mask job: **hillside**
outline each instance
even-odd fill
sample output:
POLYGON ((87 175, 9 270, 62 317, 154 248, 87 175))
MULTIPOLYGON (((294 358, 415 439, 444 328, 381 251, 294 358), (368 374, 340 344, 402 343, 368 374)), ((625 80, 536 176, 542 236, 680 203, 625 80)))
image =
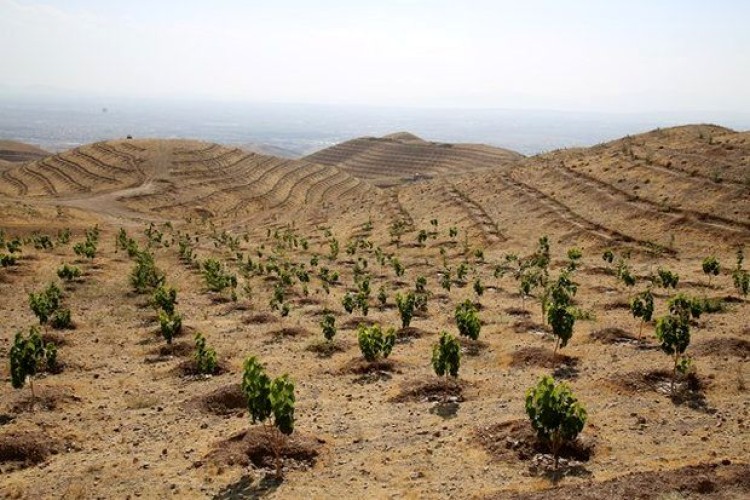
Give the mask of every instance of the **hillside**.
POLYGON ((39 147, 15 141, 4 140, 0 140, 0 161, 17 162, 21 162, 39 159, 50 154, 39 147))
POLYGON ((0 340, 0 498, 467 498, 750 498, 748 367, 750 363, 750 300, 735 285, 738 247, 750 248, 750 134, 713 126, 694 125, 654 131, 594 146, 523 157, 486 146, 432 144, 405 132, 378 139, 357 139, 295 161, 206 142, 156 139, 101 142, 22 164, 0 164, 0 254, 11 256, 0 269, 3 318, 0 340), (547 374, 568 385, 588 414, 579 438, 562 447, 559 464, 532 430, 525 409, 525 392, 547 374), (255 355, 271 378, 287 374, 294 383, 294 430, 288 439, 252 422, 241 386, 246 360, 255 355), (36 326, 57 351, 57 360, 19 389, 12 387, 8 358, 16 334, 36 326), (680 293, 692 308, 679 323, 690 332, 685 374, 679 372, 655 335, 658 319, 670 315, 670 302, 680 293), (41 319, 30 307, 30 295, 52 283, 58 286, 73 323, 66 328, 41 319), (368 363, 360 345, 359 326, 374 324, 395 332, 391 353, 368 363), (457 337, 460 365, 457 378, 436 376, 431 361, 443 331, 457 337), (556 309, 571 326, 569 342, 559 345, 544 298, 558 302, 562 290, 567 301, 556 309), (212 374, 200 374, 196 361, 198 332, 217 354, 212 374), (461 335, 455 318, 458 306, 473 310, 478 338, 461 335), (166 294, 153 294, 160 277, 176 291, 173 306, 181 327, 172 332, 166 294), (651 291, 653 317, 642 320, 631 313, 631 300, 651 291), (280 442, 282 480, 275 479, 271 442, 280 442), (660 269, 680 277, 672 289, 655 277, 660 269), (334 338, 325 341, 322 325, 327 314, 334 318, 334 338), (716 274, 704 274, 704 259, 711 254, 719 260, 716 274), (66 279, 62 264, 78 267, 81 275, 66 279))
POLYGON ((390 186, 412 181, 427 179, 443 175, 482 171, 504 165, 511 165, 521 160, 523 156, 512 151, 483 145, 438 143, 425 141, 409 133, 402 132, 379 138, 370 137, 351 140, 317 152, 304 158, 308 161, 325 165, 335 166, 355 176, 379 186, 390 186))
POLYGON ((177 140, 126 140, 95 143, 4 170, 0 174, 0 192, 7 196, 38 197, 46 203, 57 203, 120 214, 124 208, 138 214, 162 217, 194 215, 226 216, 253 215, 273 209, 318 205, 322 200, 358 197, 373 188, 334 167, 313 164, 303 160, 291 160, 249 152, 216 144, 177 140), (122 207, 113 212, 112 207, 122 207))

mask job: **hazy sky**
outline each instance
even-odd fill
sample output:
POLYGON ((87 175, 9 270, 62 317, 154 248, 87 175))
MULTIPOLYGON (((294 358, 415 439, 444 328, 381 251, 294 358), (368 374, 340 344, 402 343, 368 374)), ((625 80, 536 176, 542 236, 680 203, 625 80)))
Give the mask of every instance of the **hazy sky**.
POLYGON ((668 111, 719 110, 750 113, 750 1, 706 0, 593 1, 409 0, 262 0, 165 1, 147 0, 0 0, 0 85, 7 87, 42 86, 114 96, 200 98, 262 102, 299 102, 411 106, 524 108, 593 111, 668 111))

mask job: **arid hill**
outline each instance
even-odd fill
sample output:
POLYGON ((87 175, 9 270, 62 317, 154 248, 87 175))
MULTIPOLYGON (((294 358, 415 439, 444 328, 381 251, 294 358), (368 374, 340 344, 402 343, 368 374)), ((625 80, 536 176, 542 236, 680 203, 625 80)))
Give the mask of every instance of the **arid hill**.
POLYGON ((351 140, 309 155, 305 159, 311 162, 327 165, 336 166, 350 174, 379 186, 389 186, 446 175, 454 175, 491 169, 504 165, 513 165, 524 157, 513 151, 483 145, 438 143, 425 141, 409 133, 402 132, 379 138, 370 137, 351 140))
POLYGON ((299 160, 284 159, 205 142, 176 140, 116 140, 92 144, 33 161, 0 165, 0 310, 0 498, 545 498, 750 498, 748 375, 750 366, 750 300, 735 283, 749 263, 738 258, 750 245, 750 135, 715 126, 696 125, 649 132, 600 145, 525 157, 486 146, 433 144, 407 133, 350 141, 299 160), (252 423, 241 384, 247 357, 255 355, 272 378, 286 373, 294 383, 294 433, 278 440, 283 480, 275 479, 269 427, 252 423), (588 413, 580 437, 560 448, 561 461, 554 462, 549 444, 535 434, 525 411, 525 392, 547 374, 567 384, 588 413), (56 364, 40 363, 32 387, 12 388, 8 358, 17 332, 27 332, 38 326, 44 342, 56 345, 56 364), (391 355, 367 362, 361 352, 359 326, 371 324, 395 329, 391 355), (443 331, 457 336, 461 363, 457 378, 435 376, 432 360, 443 331), (659 318, 669 315, 691 334, 684 359, 669 356, 655 334, 659 318), (61 291, 57 306, 69 310, 71 324, 60 326, 58 313, 42 322, 39 294, 53 282, 61 291), (568 299, 555 309, 571 328, 568 345, 558 345, 549 302, 568 299), (215 371, 199 374, 199 332, 217 355, 215 371), (478 339, 459 334, 457 311, 474 311, 478 339), (651 293, 653 318, 634 317, 631 304, 651 293), (169 291, 153 292, 162 279, 175 293, 172 313, 166 313, 169 291), (334 339, 323 340, 325 316, 334 317, 334 339), (715 272, 703 272, 707 256, 717 257, 715 272), (659 273, 679 276, 673 288, 659 273))
POLYGON ((202 142, 175 140, 121 140, 96 143, 3 170, 0 174, 0 194, 27 198, 40 197, 46 204, 55 202, 113 213, 110 207, 120 206, 141 214, 162 217, 193 215, 235 217, 239 215, 252 215, 278 208, 317 206, 326 200, 340 200, 359 196, 372 189, 370 185, 334 167, 314 164, 304 160, 290 160, 202 142))
POLYGON ((31 145, 15 141, 4 140, 0 140, 0 161, 15 162, 21 162, 39 159, 49 155, 48 152, 36 146, 31 145))

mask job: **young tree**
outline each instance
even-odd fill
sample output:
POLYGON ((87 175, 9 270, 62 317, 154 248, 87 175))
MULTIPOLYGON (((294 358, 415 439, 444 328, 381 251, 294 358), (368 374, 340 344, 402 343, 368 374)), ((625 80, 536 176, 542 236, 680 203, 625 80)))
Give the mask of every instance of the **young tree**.
POLYGON ((358 345, 365 360, 369 362, 374 362, 381 358, 388 358, 395 344, 396 338, 394 328, 389 328, 384 334, 380 326, 376 324, 369 327, 361 323, 358 328, 358 345))
POLYGON ((194 354, 194 358, 196 363, 196 369, 199 374, 210 375, 215 373, 218 366, 218 363, 216 351, 212 348, 207 346, 205 337, 200 333, 196 333, 195 338, 195 342, 196 350, 194 354))
POLYGON ((444 331, 441 335, 439 342, 433 346, 432 359, 432 365, 436 375, 440 377, 448 375, 454 378, 458 376, 461 355, 460 350, 460 345, 457 339, 452 335, 444 331))
POLYGON ((659 268, 658 267, 657 272, 658 277, 656 282, 662 286, 665 289, 671 288, 675 290, 679 282, 679 276, 678 274, 667 269, 659 268))
POLYGON ((670 390, 674 395, 674 388, 676 379, 678 372, 684 373, 690 367, 690 359, 683 354, 689 345, 690 341, 690 329, 688 321, 685 318, 675 314, 671 314, 658 319, 656 325, 656 336, 661 345, 661 349, 667 354, 671 356, 673 360, 672 381, 671 379, 670 390))
POLYGON ((76 266, 71 266, 66 263, 57 269, 57 274, 59 278, 71 282, 81 276, 81 270, 76 266))
POLYGON ((235 275, 227 272, 222 264, 217 259, 210 258, 202 263, 204 280, 209 291, 221 293, 221 292, 228 288, 235 289, 237 285, 237 279, 235 275))
POLYGON ((28 380, 32 395, 32 407, 35 400, 35 394, 33 384, 33 377, 40 371, 45 369, 52 370, 57 366, 57 350, 55 345, 51 343, 44 344, 36 327, 32 327, 28 336, 24 336, 21 332, 17 332, 9 353, 11 380, 12 386, 16 389, 21 389, 28 380))
POLYGON ((568 343, 573 335, 573 327, 575 326, 576 318, 574 312, 564 299, 563 300, 556 298, 553 294, 552 300, 547 310, 547 321, 552 328, 552 333, 556 338, 555 345, 555 349, 552 355, 554 359, 557 355, 557 349, 565 347, 568 343))
POLYGON ((163 285, 165 280, 165 275, 155 264, 153 254, 145 250, 138 252, 135 256, 135 264, 130 276, 130 281, 136 293, 143 294, 150 293, 158 287, 163 285))
POLYGON ((440 279, 440 284, 442 288, 448 292, 450 291, 452 282, 451 279, 451 272, 450 268, 445 267, 441 272, 440 279))
POLYGON ((275 458, 275 466, 277 479, 282 476, 282 467, 281 454, 283 447, 284 436, 291 435, 294 430, 295 416, 294 418, 295 402, 294 382, 285 374, 272 380, 265 372, 265 368, 254 355, 245 360, 242 384, 242 390, 246 397, 252 424, 261 423, 266 431, 269 443, 275 458))
POLYGON ((396 296, 396 302, 402 323, 402 328, 409 328, 417 302, 416 294, 410 291, 405 296, 398 293, 396 296))
POLYGON ((328 313, 324 315, 322 320, 320 324, 324 337, 327 342, 332 342, 337 332, 335 324, 335 318, 332 314, 328 313))
POLYGON ((166 313, 170 315, 174 314, 175 306, 177 303, 177 292, 175 288, 168 286, 160 285, 155 291, 153 295, 152 302, 155 307, 161 309, 166 313))
POLYGON ((457 306, 454 312, 454 318, 460 334, 467 337, 472 340, 476 341, 478 339, 481 329, 481 323, 477 315, 477 310, 473 303, 469 300, 467 300, 457 306))
POLYGON ((640 318, 639 327, 639 333, 638 338, 641 339, 643 323, 646 322, 651 321, 654 310, 654 299, 650 288, 634 296, 630 303, 630 309, 634 318, 640 318))
POLYGON ((580 261, 582 257, 582 252, 580 248, 574 247, 567 250, 568 263, 567 268, 570 271, 574 271, 578 268, 580 261))
POLYGON ((526 391, 525 408, 533 428, 542 442, 547 443, 555 459, 555 464, 557 468, 559 457, 559 451, 565 443, 574 441, 585 425, 587 417, 586 410, 577 400, 566 384, 562 383, 556 385, 554 379, 549 376, 543 376, 536 385, 526 391))
POLYGON ((485 290, 485 288, 482 284, 480 279, 481 278, 477 276, 474 282, 473 287, 474 291, 477 296, 478 299, 482 296, 485 290))
POLYGON ((742 246, 739 246, 737 252, 737 259, 736 266, 732 273, 733 283, 738 292, 738 295, 747 296, 750 291, 750 273, 743 269, 744 255, 744 250, 742 246))
POLYGON ((702 265, 702 269, 704 273, 708 276, 708 287, 711 288, 711 280, 712 276, 718 276, 720 272, 720 265, 718 261, 715 256, 708 256, 703 260, 702 265))
POLYGON ((379 288, 377 299, 378 297, 379 307, 380 305, 380 310, 383 310, 387 304, 387 295, 384 285, 379 288))
POLYGON ((62 296, 62 292, 56 284, 51 283, 42 292, 29 294, 29 305, 32 311, 37 317, 41 325, 46 324, 51 317, 60 307, 62 296))
POLYGON ((159 314, 160 332, 168 344, 172 343, 174 337, 180 333, 182 328, 182 319, 180 315, 176 313, 170 314, 160 310, 159 314))

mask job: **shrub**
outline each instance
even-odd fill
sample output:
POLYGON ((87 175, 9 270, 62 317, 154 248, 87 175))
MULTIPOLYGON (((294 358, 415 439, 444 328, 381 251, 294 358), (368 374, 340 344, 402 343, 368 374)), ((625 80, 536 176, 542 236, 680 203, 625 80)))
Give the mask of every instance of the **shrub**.
POLYGON ((740 295, 747 296, 750 291, 750 273, 743 269, 737 269, 733 271, 732 277, 734 285, 740 295))
POLYGON ((567 256, 569 261, 567 267, 570 272, 576 270, 582 257, 582 252, 580 248, 574 247, 567 250, 567 256))
POLYGON ((700 317, 703 312, 703 305, 701 301, 697 299, 689 297, 687 295, 680 293, 673 297, 668 302, 668 308, 671 314, 678 316, 686 323, 688 323, 691 317, 696 319, 700 317))
POLYGON ((617 274, 617 278, 622 281, 625 286, 629 287, 633 287, 636 283, 636 278, 632 273, 629 266, 625 260, 620 260, 618 263, 617 274))
POLYGON ((50 322, 51 327, 55 329, 66 329, 71 328, 72 324, 71 317, 71 313, 70 309, 66 308, 58 308, 52 315, 50 322))
POLYGON ((153 256, 149 251, 139 251, 135 256, 135 264, 130 276, 130 281, 136 293, 142 294, 149 293, 164 284, 165 278, 164 273, 156 267, 153 256))
POLYGON ((155 307, 161 309, 169 315, 173 315, 177 301, 177 292, 175 288, 162 285, 155 289, 155 291, 153 295, 152 302, 155 307))
POLYGON ((399 312, 402 324, 402 328, 406 328, 409 327, 417 304, 417 296, 412 292, 408 292, 405 296, 400 294, 400 293, 396 295, 396 302, 399 312))
POLYGON ((405 269, 398 259, 394 257, 394 258, 391 259, 391 263, 395 273, 397 277, 401 277, 405 274, 405 269))
POLYGON ((202 265, 204 280, 209 291, 221 292, 230 286, 233 290, 237 285, 237 277, 226 272, 223 265, 217 260, 209 257, 202 265))
POLYGON ((639 338, 641 338, 643 322, 651 321, 654 310, 654 300, 653 295, 650 289, 647 290, 636 295, 630 302, 630 309, 634 318, 640 318, 639 329, 639 338))
POLYGON ((446 376, 457 377, 460 365, 460 360, 461 356, 460 349, 460 345, 457 339, 452 335, 446 332, 442 332, 439 342, 433 346, 432 359, 432 365, 435 372, 438 376, 446 376))
POLYGON ((373 325, 369 327, 361 323, 358 328, 358 344, 364 359, 369 362, 373 362, 381 358, 388 358, 395 344, 396 336, 393 328, 389 328, 385 334, 382 331, 380 325, 373 325))
POLYGON ((481 297, 485 291, 485 287, 483 286, 479 277, 477 277, 474 282, 473 287, 475 293, 476 293, 477 297, 481 297))
POLYGON ((335 317, 331 314, 326 313, 324 316, 320 324, 324 337, 328 342, 332 342, 337 332, 335 324, 335 317))
POLYGON ((423 229, 418 232, 417 239, 417 241, 420 246, 424 246, 424 244, 427 240, 428 238, 428 234, 426 230, 423 229))
POLYGON ((456 271, 456 275, 458 282, 463 283, 461 284, 465 283, 465 281, 468 271, 468 265, 466 262, 462 262, 458 267, 456 271))
POLYGON ((28 380, 32 394, 32 400, 35 399, 33 384, 33 378, 39 371, 55 369, 57 362, 57 350, 55 345, 51 343, 45 345, 36 327, 32 327, 28 336, 24 336, 21 332, 17 332, 9 354, 10 362, 11 384, 16 389, 21 389, 28 380))
POLYGON ((182 328, 182 318, 178 313, 170 314, 160 310, 159 314, 160 332, 168 344, 171 344, 174 337, 180 333, 182 328))
POLYGON ((447 291, 450 291, 451 287, 451 271, 449 268, 445 268, 442 272, 441 270, 440 283, 441 287, 447 291))
POLYGON ((57 235, 57 243, 60 245, 67 245, 70 241, 71 232, 69 228, 64 228, 66 229, 58 230, 57 235))
POLYGON ((17 260, 15 256, 7 254, 0 254, 0 266, 5 267, 15 266, 17 264, 17 260))
POLYGON ((673 365, 672 378, 670 386, 670 390, 674 393, 674 386, 678 371, 683 373, 690 367, 690 360, 683 355, 690 342, 690 329, 689 324, 682 316, 671 314, 666 316, 659 318, 656 325, 656 336, 662 351, 673 357, 673 365))
POLYGON ((281 453, 283 442, 283 435, 291 435, 294 429, 294 411, 295 403, 294 384, 286 374, 271 380, 265 372, 264 368, 254 355, 245 360, 243 378, 241 388, 246 397, 249 412, 253 424, 258 423, 264 424, 273 417, 273 425, 267 427, 269 443, 275 457, 276 476, 280 477, 282 472, 281 453))
POLYGON ((547 320, 552 329, 552 333, 556 338, 554 353, 555 356, 558 348, 564 348, 572 336, 575 322, 576 321, 575 312, 568 306, 553 302, 549 307, 547 313, 547 320))
POLYGON ((458 229, 454 226, 453 226, 449 228, 449 236, 452 241, 456 241, 455 240, 458 234, 458 229))
POLYGON ((658 268, 657 273, 658 277, 656 282, 666 289, 671 288, 676 289, 679 282, 679 275, 669 270, 661 268, 658 268))
POLYGON ((476 341, 479 336, 481 328, 481 323, 477 315, 477 310, 473 303, 469 300, 467 300, 456 307, 454 314, 455 321, 460 334, 476 341))
POLYGON ((708 276, 708 286, 711 287, 711 280, 712 276, 718 276, 720 272, 720 265, 718 261, 715 256, 708 256, 703 260, 702 265, 702 269, 704 273, 708 276))
POLYGON ((82 258, 87 258, 91 260, 95 258, 97 250, 97 244, 93 241, 87 239, 85 242, 81 242, 77 243, 73 246, 74 253, 78 256, 82 258))
POLYGON ((206 346, 206 338, 200 333, 195 334, 195 340, 196 350, 194 356, 196 364, 196 369, 198 373, 208 375, 215 373, 218 366, 217 355, 214 349, 206 346))
POLYGON ((54 244, 51 238, 47 235, 43 235, 35 234, 32 239, 35 249, 40 250, 44 250, 53 248, 54 244))
POLYGON ((32 311, 38 318, 40 324, 45 324, 56 310, 60 307, 60 303, 62 296, 60 289, 54 283, 50 283, 46 289, 41 292, 29 294, 29 304, 32 311))
POLYGON ((535 386, 526 391, 525 408, 532 426, 540 440, 548 445, 554 456, 557 465, 560 449, 565 443, 574 441, 585 425, 587 417, 586 410, 577 400, 566 384, 562 383, 556 385, 551 376, 543 376, 535 386))
POLYGON ((356 302, 355 295, 349 292, 347 292, 342 299, 342 304, 346 312, 350 314, 355 310, 356 306, 356 302))
POLYGON ((59 278, 70 282, 78 278, 82 275, 80 268, 76 266, 71 266, 66 263, 57 269, 57 274, 59 278))
POLYGON ((13 240, 6 242, 6 247, 9 253, 13 254, 16 253, 20 253, 22 248, 23 244, 21 240, 17 238, 13 239, 13 240))
POLYGON ((332 261, 335 261, 339 253, 340 249, 339 243, 337 239, 334 238, 329 241, 329 245, 330 249, 328 258, 332 261))
POLYGON ((379 288, 378 296, 377 296, 381 311, 387 304, 387 295, 384 285, 379 288))

